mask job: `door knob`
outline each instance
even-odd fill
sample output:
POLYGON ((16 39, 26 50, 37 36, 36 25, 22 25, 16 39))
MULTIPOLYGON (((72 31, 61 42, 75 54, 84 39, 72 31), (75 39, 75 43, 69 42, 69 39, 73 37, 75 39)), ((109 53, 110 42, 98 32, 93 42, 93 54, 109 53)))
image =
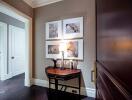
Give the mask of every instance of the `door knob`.
POLYGON ((11 57, 11 59, 14 59, 16 57, 11 57))

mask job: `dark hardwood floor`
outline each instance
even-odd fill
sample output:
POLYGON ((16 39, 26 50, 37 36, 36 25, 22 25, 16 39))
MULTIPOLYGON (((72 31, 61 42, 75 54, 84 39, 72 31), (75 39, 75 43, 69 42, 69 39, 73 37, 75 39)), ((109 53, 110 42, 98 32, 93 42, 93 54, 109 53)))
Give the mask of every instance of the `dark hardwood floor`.
POLYGON ((22 75, 19 75, 3 82, 0 81, 0 100, 94 100, 93 98, 89 98, 84 96, 81 96, 80 99, 78 95, 77 95, 65 92, 58 91, 52 90, 49 92, 48 88, 40 87, 41 86, 36 86, 34 85, 29 88, 30 87, 25 87, 24 84, 24 74, 20 74, 22 75))

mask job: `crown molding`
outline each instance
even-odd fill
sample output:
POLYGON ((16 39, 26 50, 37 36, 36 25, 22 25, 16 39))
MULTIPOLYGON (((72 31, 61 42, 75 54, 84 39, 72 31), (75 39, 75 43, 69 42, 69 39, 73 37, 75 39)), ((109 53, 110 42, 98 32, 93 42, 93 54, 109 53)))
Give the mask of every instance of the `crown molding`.
POLYGON ((47 5, 61 1, 64 1, 62 0, 22 0, 25 2, 33 8, 35 8, 47 5))
POLYGON ((33 8, 34 8, 33 1, 34 0, 23 0, 23 1, 33 8))
POLYGON ((63 0, 37 0, 39 1, 35 0, 33 2, 34 8, 35 8, 47 5, 57 2, 61 1, 63 0))

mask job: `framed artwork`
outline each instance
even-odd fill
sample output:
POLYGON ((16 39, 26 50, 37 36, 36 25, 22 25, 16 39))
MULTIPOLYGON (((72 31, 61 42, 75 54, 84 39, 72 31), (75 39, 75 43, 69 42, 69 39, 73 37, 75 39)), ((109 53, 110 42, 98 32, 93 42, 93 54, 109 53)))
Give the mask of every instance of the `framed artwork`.
POLYGON ((59 51, 59 46, 60 42, 58 41, 46 41, 46 58, 52 58, 57 59, 62 57, 61 53, 59 51))
POLYGON ((83 36, 83 17, 77 17, 79 18, 75 18, 63 20, 63 35, 64 39, 69 39, 78 38, 82 38, 83 36))
POLYGON ((83 60, 83 39, 77 39, 73 40, 65 40, 66 42, 65 41, 67 48, 66 46, 67 49, 64 53, 64 58, 67 59, 72 59, 79 60, 83 60))
POLYGON ((62 21, 60 20, 61 21, 57 21, 47 22, 46 25, 46 40, 59 39, 63 38, 62 37, 62 21))

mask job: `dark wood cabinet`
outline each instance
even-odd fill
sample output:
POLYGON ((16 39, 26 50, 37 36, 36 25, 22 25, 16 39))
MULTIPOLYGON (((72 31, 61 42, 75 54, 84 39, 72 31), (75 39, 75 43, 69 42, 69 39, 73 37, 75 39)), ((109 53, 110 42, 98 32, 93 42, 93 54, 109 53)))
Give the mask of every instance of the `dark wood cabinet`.
POLYGON ((97 69, 97 82, 96 86, 97 90, 96 96, 97 100, 132 100, 132 0, 96 0, 97 20, 97 57, 96 61, 97 69))

